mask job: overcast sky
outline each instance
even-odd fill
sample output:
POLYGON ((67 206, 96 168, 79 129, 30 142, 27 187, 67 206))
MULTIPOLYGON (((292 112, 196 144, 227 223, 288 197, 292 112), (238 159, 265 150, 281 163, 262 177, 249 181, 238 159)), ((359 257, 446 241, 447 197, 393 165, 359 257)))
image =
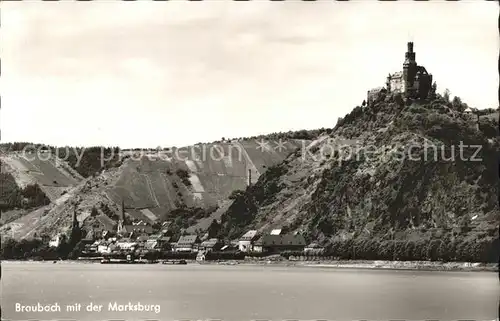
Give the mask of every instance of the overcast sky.
POLYGON ((1 54, 2 64, 1 85, 2 105, 0 120, 3 141, 28 141, 59 145, 111 145, 123 147, 177 146, 279 131, 333 127, 337 119, 362 102, 370 88, 384 85, 387 73, 401 70, 407 41, 414 40, 417 62, 434 75, 440 93, 446 88, 472 106, 480 108, 498 107, 498 5, 494 2, 471 1, 426 3, 410 2, 342 2, 330 1, 308 2, 232 1, 206 0, 201 2, 174 1, 166 2, 95 1, 91 2, 3 2, 1 13, 1 54))

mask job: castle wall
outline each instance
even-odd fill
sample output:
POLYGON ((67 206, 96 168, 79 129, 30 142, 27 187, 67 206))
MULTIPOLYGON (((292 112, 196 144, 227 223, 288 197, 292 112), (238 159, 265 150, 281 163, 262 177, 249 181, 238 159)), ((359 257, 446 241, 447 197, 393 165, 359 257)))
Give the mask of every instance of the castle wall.
POLYGON ((404 82, 402 76, 391 76, 389 80, 390 84, 391 92, 398 92, 403 93, 405 90, 404 82))
POLYGON ((379 96, 382 92, 386 92, 386 89, 383 87, 379 87, 368 91, 367 96, 367 104, 370 106, 379 96))

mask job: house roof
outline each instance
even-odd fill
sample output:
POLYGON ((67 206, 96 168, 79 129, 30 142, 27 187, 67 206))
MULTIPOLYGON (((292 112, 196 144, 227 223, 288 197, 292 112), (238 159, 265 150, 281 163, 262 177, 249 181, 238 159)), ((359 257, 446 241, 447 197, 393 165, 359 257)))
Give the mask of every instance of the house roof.
POLYGON ((213 238, 208 240, 207 240, 201 243, 201 246, 206 247, 212 247, 216 245, 219 241, 217 238, 213 238))
POLYGON ((403 76, 403 72, 401 71, 397 71, 399 72, 396 72, 390 75, 391 80, 392 79, 397 78, 402 78, 403 76))
POLYGON ((250 230, 246 232, 241 238, 243 240, 250 239, 254 238, 257 234, 257 231, 255 230, 250 230))
POLYGON ((269 233, 272 235, 280 235, 281 233, 281 229, 274 229, 269 233))
POLYGON ((124 228, 124 231, 128 233, 133 232, 140 232, 147 233, 149 234, 153 232, 153 230, 152 226, 148 225, 126 225, 122 228, 124 228))
POLYGON ((308 245, 307 248, 323 248, 323 247, 316 243, 312 243, 308 245))
POLYGON ((145 248, 150 249, 152 249, 156 247, 157 246, 157 242, 155 241, 153 242, 147 242, 145 246, 145 248))
POLYGON ((148 241, 159 241, 168 242, 172 239, 171 238, 170 236, 165 236, 161 234, 153 234, 155 235, 151 235, 148 237, 148 241))
POLYGON ((372 93, 377 93, 383 90, 385 90, 385 87, 378 87, 371 89, 367 92, 372 93))
POLYGON ((181 236, 178 241, 177 244, 191 244, 195 243, 199 241, 199 239, 197 235, 184 235, 186 236, 181 236))
POLYGON ((134 246, 132 245, 137 245, 137 242, 131 241, 130 240, 126 241, 120 240, 122 241, 117 242, 116 246, 117 245, 129 245, 134 246))
POLYGON ((277 245, 288 245, 305 246, 306 244, 304 237, 301 235, 286 234, 284 235, 263 235, 256 243, 256 245, 268 246, 277 245))

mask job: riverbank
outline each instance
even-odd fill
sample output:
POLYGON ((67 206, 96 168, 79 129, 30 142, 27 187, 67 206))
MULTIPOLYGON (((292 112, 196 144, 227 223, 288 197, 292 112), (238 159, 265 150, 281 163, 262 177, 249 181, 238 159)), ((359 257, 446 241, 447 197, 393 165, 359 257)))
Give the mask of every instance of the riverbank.
POLYGON ((289 267, 306 267, 327 268, 350 269, 376 269, 399 270, 447 271, 457 271, 470 272, 474 271, 481 272, 499 272, 498 264, 475 263, 467 262, 431 262, 417 261, 413 262, 403 261, 254 261, 250 261, 218 262, 212 262, 206 261, 202 264, 245 265, 267 265, 289 267))
MULTIPOLYGON (((499 272, 498 264, 494 263, 451 262, 404 261, 340 261, 328 261, 324 260, 310 261, 271 260, 260 259, 261 260, 252 259, 247 260, 207 261, 198 262, 190 260, 186 260, 188 264, 226 265, 263 266, 302 267, 330 268, 349 269, 376 269, 399 270, 457 271, 472 272, 472 271, 485 272, 499 272)), ((24 263, 28 264, 32 263, 61 264, 101 264, 93 260, 89 260, 81 259, 82 260, 46 261, 4 261, 1 263, 24 263)), ((160 262, 148 264, 162 264, 160 262)))
POLYGON ((473 263, 469 262, 431 262, 417 261, 413 262, 407 261, 365 261, 361 262, 351 261, 341 261, 335 262, 330 261, 330 262, 299 262, 297 266, 316 267, 327 268, 376 269, 407 270, 418 270, 441 271, 475 271, 498 272, 498 264, 473 263))

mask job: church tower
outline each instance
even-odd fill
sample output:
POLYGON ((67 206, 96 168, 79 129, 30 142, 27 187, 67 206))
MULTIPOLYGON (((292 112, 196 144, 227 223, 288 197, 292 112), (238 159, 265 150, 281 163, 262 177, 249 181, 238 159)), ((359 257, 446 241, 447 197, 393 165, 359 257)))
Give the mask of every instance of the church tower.
POLYGON ((124 202, 122 198, 121 207, 121 211, 120 216, 118 221, 118 225, 117 232, 118 234, 122 234, 124 231, 124 227, 126 224, 125 212, 124 207, 124 202))
POLYGON ((403 91, 406 96, 413 96, 413 85, 414 81, 417 71, 416 54, 413 49, 413 42, 407 42, 407 51, 405 54, 405 60, 403 66, 403 91))

